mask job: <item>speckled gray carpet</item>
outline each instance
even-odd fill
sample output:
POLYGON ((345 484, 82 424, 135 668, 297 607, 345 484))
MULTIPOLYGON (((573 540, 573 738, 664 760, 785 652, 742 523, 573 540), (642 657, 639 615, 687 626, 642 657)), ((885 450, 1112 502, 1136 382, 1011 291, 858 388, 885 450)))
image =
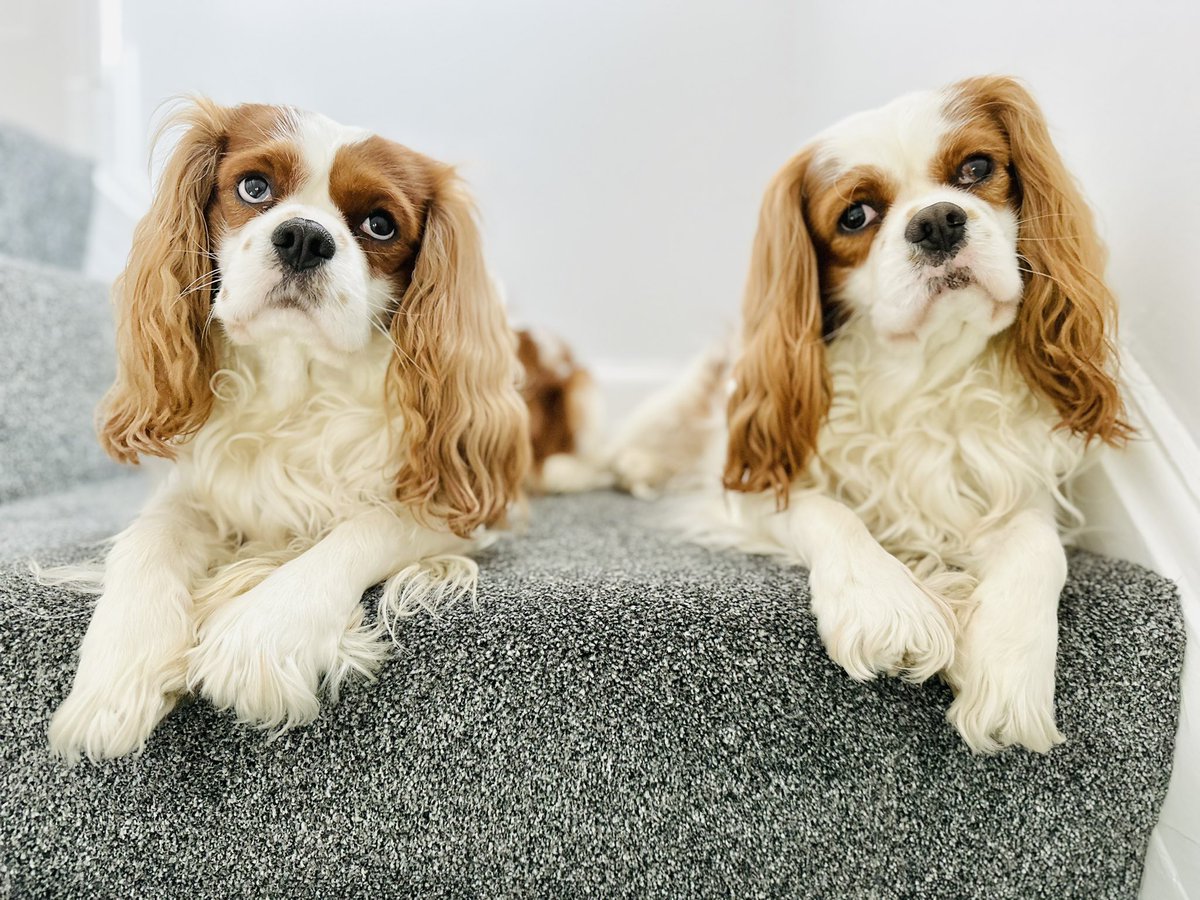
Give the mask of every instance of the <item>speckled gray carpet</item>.
POLYGON ((68 770, 47 759, 43 735, 50 713, 67 689, 87 603, 8 573, 0 583, 0 893, 18 897, 416 897, 528 896, 954 898, 1135 897, 1147 840, 1168 783, 1184 639, 1175 591, 1167 581, 1132 565, 1075 552, 1063 604, 1058 723, 1070 740, 1045 758, 1014 750, 993 758, 972 757, 942 718, 950 696, 942 684, 854 683, 825 658, 808 611, 805 574, 768 560, 716 554, 673 542, 646 525, 647 508, 623 496, 596 495, 538 501, 530 533, 494 548, 484 561, 479 604, 409 621, 379 682, 353 687, 312 726, 270 743, 199 701, 165 719, 141 758, 68 770))

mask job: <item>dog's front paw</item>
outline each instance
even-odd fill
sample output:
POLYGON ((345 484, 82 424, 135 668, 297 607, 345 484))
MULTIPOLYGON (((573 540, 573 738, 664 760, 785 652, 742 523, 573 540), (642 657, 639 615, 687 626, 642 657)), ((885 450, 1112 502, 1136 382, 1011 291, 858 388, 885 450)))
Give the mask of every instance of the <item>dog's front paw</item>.
POLYGON ((140 752, 157 723, 174 707, 178 691, 182 686, 182 664, 164 666, 152 660, 123 657, 106 666, 83 664, 70 693, 52 717, 48 731, 48 741, 51 752, 72 765, 85 756, 95 761, 140 752))
POLYGON ((898 675, 915 682, 923 681, 949 666, 954 657, 954 620, 948 603, 926 587, 903 564, 877 546, 844 561, 827 561, 814 567, 810 575, 812 607, 818 623, 818 629, 830 657, 858 681, 870 680, 877 673, 898 675))
POLYGON ((1054 708, 1054 660, 1053 645, 1040 651, 1007 655, 987 652, 987 642, 967 639, 947 674, 947 680, 955 691, 955 698, 947 713, 947 718, 975 753, 993 753, 1005 747, 1018 745, 1043 754, 1066 740, 1056 727, 1054 708))
POLYGON ((232 709, 240 721, 280 733, 315 720, 319 712, 319 693, 323 685, 332 699, 336 699, 339 684, 353 672, 370 678, 386 654, 386 647, 362 626, 363 608, 355 602, 348 616, 344 604, 315 594, 316 588, 277 577, 279 573, 219 608, 201 626, 198 644, 188 656, 188 683, 220 709, 232 709))

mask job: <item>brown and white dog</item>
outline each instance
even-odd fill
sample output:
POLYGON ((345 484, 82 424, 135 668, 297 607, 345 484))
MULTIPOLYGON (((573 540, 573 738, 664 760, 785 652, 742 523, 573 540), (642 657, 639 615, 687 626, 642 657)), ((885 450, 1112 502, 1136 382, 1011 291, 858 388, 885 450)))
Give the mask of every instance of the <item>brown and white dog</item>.
POLYGON ((110 757, 138 750, 181 692, 192 689, 255 725, 281 730, 315 718, 322 686, 332 695, 348 672, 372 672, 385 652, 377 630, 365 627, 360 599, 368 586, 386 580, 382 619, 454 587, 469 589, 477 571, 467 555, 487 539, 487 527, 501 525, 529 470, 531 450, 514 337, 486 269, 471 203, 453 169, 381 137, 294 109, 259 105, 224 108, 199 99, 174 119, 185 131, 166 167, 116 290, 119 372, 102 409, 101 440, 114 458, 131 463, 147 455, 174 461, 138 520, 116 538, 103 567, 99 600, 82 645, 74 685, 49 725, 50 748, 62 757, 110 757))
POLYGON ((585 491, 612 486, 612 475, 604 455, 603 438, 604 419, 602 398, 591 373, 578 362, 568 345, 559 338, 538 330, 523 328, 517 331, 518 353, 524 372, 522 393, 529 411, 532 465, 528 483, 532 491, 539 493, 567 493, 585 491))
POLYGON ((733 355, 704 360, 687 379, 648 403, 627 429, 614 461, 620 481, 637 491, 709 485, 698 535, 715 543, 779 554, 809 568, 813 612, 828 652, 855 679, 899 673, 917 681, 942 672, 956 694, 947 716, 973 750, 988 752, 1014 743, 1043 752, 1062 740, 1053 710, 1058 600, 1067 570, 1059 528, 1080 518, 1062 491, 1092 443, 1118 444, 1130 434, 1114 374, 1115 302, 1103 279, 1104 255, 1087 205, 1052 143, 1042 113, 1025 88, 1010 78, 981 76, 938 91, 910 95, 832 126, 789 160, 767 188, 753 250, 740 343, 733 355))

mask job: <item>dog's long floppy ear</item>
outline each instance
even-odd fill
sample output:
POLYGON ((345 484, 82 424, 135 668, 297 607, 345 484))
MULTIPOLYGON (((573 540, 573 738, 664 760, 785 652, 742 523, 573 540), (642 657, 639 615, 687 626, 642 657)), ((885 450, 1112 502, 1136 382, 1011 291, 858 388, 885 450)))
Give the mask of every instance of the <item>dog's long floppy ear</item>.
POLYGON ((774 491, 779 507, 786 506, 788 488, 816 450, 818 431, 829 409, 830 391, 823 336, 823 319, 818 260, 805 218, 803 193, 809 155, 803 151, 774 176, 762 203, 744 301, 741 354, 734 367, 735 386, 728 405, 729 440, 724 475, 725 488, 745 492, 774 491))
POLYGON ((392 321, 391 333, 397 348, 391 363, 388 380, 389 397, 398 407, 404 427, 404 460, 398 476, 397 497, 431 517, 445 521, 454 533, 466 536, 479 526, 503 522, 508 505, 517 498, 530 463, 527 411, 518 390, 520 374, 515 338, 485 265, 473 205, 458 178, 448 169, 439 173, 428 210, 411 282, 392 321))
POLYGON ((206 217, 230 112, 204 99, 197 99, 164 124, 164 129, 187 127, 161 175, 150 210, 136 227, 127 266, 114 285, 113 296, 116 309, 118 366, 116 379, 101 405, 99 435, 106 452, 121 462, 137 463, 139 454, 173 457, 172 440, 194 433, 207 420, 213 400, 209 382, 215 369, 215 350, 201 335, 210 313, 214 274, 206 217))
POLYGON ((957 87, 970 110, 996 119, 1008 136, 1019 223, 1018 252, 1025 265, 1025 288, 1012 339, 1017 365, 1028 383, 1055 404, 1062 426, 1086 438, 1118 444, 1131 435, 1116 378, 1116 354, 1113 343, 1117 314, 1115 299, 1104 280, 1105 249, 1097 234, 1091 210, 1051 140, 1045 118, 1031 94, 1016 79, 1000 76, 988 76, 962 81, 957 87))

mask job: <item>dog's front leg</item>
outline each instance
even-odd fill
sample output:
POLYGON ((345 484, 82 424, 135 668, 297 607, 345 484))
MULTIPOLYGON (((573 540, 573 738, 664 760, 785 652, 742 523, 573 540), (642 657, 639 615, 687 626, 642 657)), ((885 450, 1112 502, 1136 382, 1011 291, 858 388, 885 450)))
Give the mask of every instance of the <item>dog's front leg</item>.
POLYGON ((201 625, 198 646, 190 653, 188 681, 219 708, 233 709, 241 721, 280 731, 313 721, 319 711, 318 692, 323 682, 333 697, 341 680, 353 672, 371 675, 388 650, 362 623, 361 598, 365 590, 408 565, 430 556, 466 552, 475 545, 472 541, 423 527, 407 514, 375 509, 340 523, 310 549, 279 567, 257 586, 218 607, 201 625))
POLYGON ((842 503, 814 491, 793 493, 787 509, 776 514, 763 510, 753 517, 765 523, 773 541, 785 547, 810 568, 811 603, 820 634, 830 657, 857 680, 868 680, 877 673, 900 674, 913 681, 924 680, 950 665, 954 652, 953 615, 946 601, 921 583, 912 572, 877 542, 857 515, 842 503))
POLYGON ((82 754, 94 759, 120 756, 141 749, 156 724, 170 711, 185 682, 185 655, 193 641, 192 586, 207 570, 217 541, 213 523, 193 506, 179 489, 169 486, 159 490, 133 524, 117 537, 106 559, 101 594, 81 645, 79 664, 70 693, 51 719, 48 737, 52 752, 74 763, 82 754))
POLYGON ((1058 635, 1057 609, 1067 570, 1065 553, 1051 513, 1031 510, 1018 515, 988 543, 979 568, 980 580, 972 598, 972 607, 953 665, 947 675, 957 695, 947 715, 971 748, 978 752, 993 752, 1004 746, 1018 744, 1042 753, 1064 740, 1055 724, 1054 705, 1055 672, 1058 635))

